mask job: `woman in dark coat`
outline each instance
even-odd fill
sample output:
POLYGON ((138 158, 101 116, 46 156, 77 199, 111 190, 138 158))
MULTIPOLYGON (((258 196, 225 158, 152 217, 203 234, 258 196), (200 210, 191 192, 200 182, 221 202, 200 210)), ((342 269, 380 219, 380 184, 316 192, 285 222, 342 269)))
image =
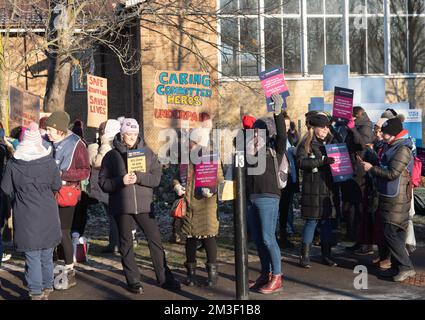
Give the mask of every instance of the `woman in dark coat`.
POLYGON ((48 295, 53 289, 53 250, 61 241, 61 234, 58 207, 54 195, 61 187, 60 174, 54 160, 50 155, 50 150, 46 150, 42 145, 42 140, 36 123, 31 123, 24 135, 23 140, 19 145, 13 157, 7 164, 1 185, 2 191, 7 195, 12 197, 12 203, 14 218, 14 244, 17 251, 25 253, 26 270, 25 275, 31 299, 36 300, 46 300, 48 295))
POLYGON ((339 209, 339 201, 337 185, 333 181, 330 166, 336 160, 326 156, 325 145, 329 144, 338 143, 334 137, 329 131, 329 118, 323 113, 319 113, 309 117, 309 123, 311 127, 298 146, 296 155, 298 167, 301 169, 303 178, 302 185, 301 212, 302 218, 306 219, 303 231, 303 239, 300 265, 306 268, 311 268, 309 257, 310 250, 313 239, 316 226, 320 223, 320 229, 322 256, 323 263, 330 266, 336 266, 335 262, 331 260, 332 230, 332 220, 339 209))
POLYGON ((149 147, 145 145, 143 140, 139 135, 139 125, 135 119, 128 118, 123 120, 120 131, 116 136, 113 142, 114 148, 105 155, 102 161, 99 177, 99 185, 103 191, 109 194, 109 212, 116 220, 118 226, 120 239, 120 252, 124 271, 129 291, 138 294, 143 294, 143 287, 141 283, 141 276, 134 256, 132 230, 134 220, 144 232, 147 239, 158 283, 164 288, 171 289, 180 289, 180 285, 174 278, 166 263, 165 254, 162 244, 160 232, 153 211, 153 189, 160 184, 161 174, 161 166, 157 157, 149 147), (145 172, 140 171, 128 172, 127 163, 128 154, 129 150, 143 150, 145 158, 145 172))

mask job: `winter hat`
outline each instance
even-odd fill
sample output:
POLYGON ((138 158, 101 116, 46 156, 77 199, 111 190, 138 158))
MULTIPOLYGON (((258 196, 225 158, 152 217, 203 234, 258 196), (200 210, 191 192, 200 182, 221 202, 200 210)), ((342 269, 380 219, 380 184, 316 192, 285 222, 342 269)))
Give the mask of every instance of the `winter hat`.
POLYGON ((71 131, 80 137, 83 138, 83 122, 81 120, 77 119, 78 120, 75 120, 72 128, 71 131))
POLYGON ((397 112, 393 109, 388 108, 383 114, 382 112, 381 118, 385 118, 390 119, 395 118, 397 116, 397 112))
POLYGON ((330 123, 329 117, 326 114, 322 113, 317 113, 308 117, 308 121, 310 125, 310 126, 317 127, 325 127, 329 125, 330 123))
POLYGON ((384 134, 388 134, 392 136, 396 136, 403 130, 403 126, 401 121, 398 117, 390 119, 383 124, 381 130, 384 134))
POLYGON ((122 135, 126 133, 139 133, 139 126, 136 120, 132 118, 125 118, 122 123, 121 126, 120 131, 122 135))
POLYGON ((42 143, 42 138, 40 133, 38 124, 32 121, 29 126, 25 132, 23 136, 22 142, 18 145, 14 157, 18 159, 30 160, 41 157, 46 156, 50 153, 50 148, 48 149, 45 148, 42 143))
POLYGON ((245 129, 252 129, 254 124, 256 120, 257 119, 249 115, 244 115, 242 119, 243 127, 245 129))
POLYGON ((386 121, 388 121, 388 118, 380 118, 376 123, 375 125, 380 128, 381 128, 386 121))
POLYGON ((69 114, 63 111, 54 111, 49 117, 46 122, 46 127, 51 127, 63 132, 67 132, 70 123, 70 119, 69 114))
POLYGON ((121 125, 119 121, 114 119, 110 119, 108 120, 107 121, 104 129, 104 133, 103 135, 107 137, 110 141, 111 140, 119 133, 121 129, 121 125))

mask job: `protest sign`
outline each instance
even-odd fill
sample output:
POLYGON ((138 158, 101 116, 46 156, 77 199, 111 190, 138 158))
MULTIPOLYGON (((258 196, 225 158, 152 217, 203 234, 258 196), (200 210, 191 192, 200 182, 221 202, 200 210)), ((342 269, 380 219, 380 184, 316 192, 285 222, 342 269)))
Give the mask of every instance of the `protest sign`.
POLYGON ((145 154, 144 149, 138 149, 136 150, 129 150, 127 153, 127 161, 128 173, 139 171, 138 172, 146 173, 146 158, 145 154))
POLYGON ((180 164, 179 167, 179 173, 180 181, 182 186, 185 187, 187 186, 188 172, 188 164, 180 164))
POLYGON ((87 126, 90 127, 98 128, 101 123, 108 120, 108 95, 107 80, 108 79, 87 74, 87 89, 88 109, 87 126))
POLYGON ((418 147, 417 150, 417 158, 419 158, 422 164, 422 171, 421 176, 425 176, 425 148, 422 148, 418 147))
POLYGON ((286 98, 290 95, 284 76, 282 68, 278 67, 273 68, 260 73, 259 77, 266 96, 267 112, 274 112, 274 104, 271 97, 275 92, 281 95, 284 101, 284 105, 283 108, 286 109, 286 98))
POLYGON ((339 87, 335 87, 334 99, 333 108, 333 116, 337 118, 350 119, 352 118, 353 102, 354 91, 350 89, 347 89, 339 87))
POLYGON ((213 113, 214 95, 211 83, 210 75, 208 73, 196 72, 176 71, 158 70, 155 75, 154 84, 154 126, 160 128, 195 128, 202 127, 202 122, 213 118, 212 111, 213 113))
POLYGON ((353 177, 353 170, 347 146, 344 142, 343 144, 331 144, 325 146, 326 150, 327 156, 335 159, 335 163, 330 165, 331 170, 334 182, 340 182, 348 180, 353 177))
POLYGON ((26 127, 33 121, 37 123, 39 122, 40 112, 40 98, 33 94, 22 89, 10 85, 9 92, 9 128, 12 129, 19 126, 23 126, 26 127))
POLYGON ((195 165, 195 188, 202 187, 217 187, 217 175, 218 169, 217 156, 213 154, 212 158, 213 158, 212 162, 210 156, 203 157, 201 163, 195 165))

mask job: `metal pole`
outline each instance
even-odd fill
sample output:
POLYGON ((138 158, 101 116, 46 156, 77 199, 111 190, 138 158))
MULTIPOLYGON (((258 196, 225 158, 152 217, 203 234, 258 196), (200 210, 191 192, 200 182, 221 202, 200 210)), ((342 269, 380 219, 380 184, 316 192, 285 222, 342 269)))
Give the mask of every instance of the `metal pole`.
POLYGON ((246 213, 247 209, 246 204, 245 177, 244 154, 243 152, 237 152, 235 159, 234 178, 236 184, 236 188, 234 204, 234 210, 235 260, 236 288, 236 300, 249 300, 248 275, 248 269, 247 232, 246 213))

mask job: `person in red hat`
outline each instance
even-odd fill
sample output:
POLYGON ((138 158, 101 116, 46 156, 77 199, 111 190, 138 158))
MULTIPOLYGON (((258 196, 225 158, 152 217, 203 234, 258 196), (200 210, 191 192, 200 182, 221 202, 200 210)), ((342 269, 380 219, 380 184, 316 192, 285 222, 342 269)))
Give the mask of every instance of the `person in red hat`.
POLYGON ((254 124, 256 120, 256 118, 249 115, 244 115, 242 119, 243 127, 245 129, 252 129, 254 124))

